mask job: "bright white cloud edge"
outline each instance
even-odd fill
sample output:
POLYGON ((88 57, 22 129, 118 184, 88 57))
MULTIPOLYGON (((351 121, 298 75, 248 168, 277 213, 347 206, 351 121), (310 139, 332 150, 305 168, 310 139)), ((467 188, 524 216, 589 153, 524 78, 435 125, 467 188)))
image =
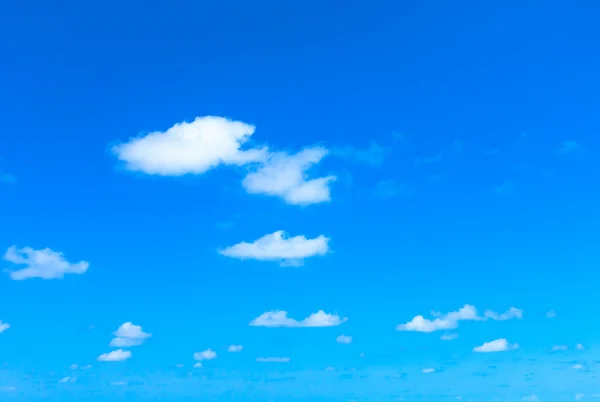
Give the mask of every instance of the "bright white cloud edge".
POLYGON ((329 327, 338 326, 347 321, 347 318, 343 318, 336 314, 329 314, 321 310, 308 316, 304 319, 299 321, 289 317, 287 312, 282 310, 277 310, 273 311, 268 311, 262 314, 250 322, 249 326, 264 327, 329 327))

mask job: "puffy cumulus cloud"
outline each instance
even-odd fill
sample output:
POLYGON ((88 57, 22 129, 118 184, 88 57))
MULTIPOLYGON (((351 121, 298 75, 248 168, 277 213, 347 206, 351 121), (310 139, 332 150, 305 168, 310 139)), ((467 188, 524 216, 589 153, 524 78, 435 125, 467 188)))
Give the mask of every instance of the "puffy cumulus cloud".
POLYGON ((290 362, 291 359, 288 357, 260 357, 255 359, 257 362, 270 363, 286 363, 290 362))
POLYGON ((256 149, 242 150, 242 146, 248 141, 255 130, 254 126, 238 121, 234 121, 223 117, 205 116, 197 118, 191 122, 182 122, 176 124, 164 132, 156 131, 140 137, 130 139, 128 142, 114 146, 112 150, 119 160, 125 163, 125 167, 129 170, 142 172, 147 174, 167 176, 178 176, 186 174, 201 174, 220 165, 241 165, 262 160, 266 157, 266 149, 256 149))
POLYGON ((243 179, 242 184, 249 194, 261 194, 280 197, 289 204, 300 205, 306 205, 330 201, 330 184, 337 179, 332 175, 309 179, 307 173, 309 169, 320 162, 327 153, 327 149, 320 147, 314 147, 305 149, 293 155, 282 152, 271 153, 268 159, 255 170, 251 172, 243 179))
POLYGON ((350 344, 352 341, 352 336, 341 335, 336 338, 336 342, 342 344, 350 344))
POLYGON ((216 358, 217 356, 216 352, 209 348, 201 352, 195 352, 193 355, 194 360, 199 361, 208 360, 212 360, 216 358))
POLYGON ((340 325, 348 320, 346 318, 342 318, 336 314, 331 314, 325 313, 322 309, 300 321, 290 318, 289 318, 286 311, 277 310, 275 311, 269 311, 262 314, 250 322, 250 326, 265 327, 331 327, 340 325))
POLYGON ((416 316, 410 321, 404 324, 397 325, 396 330, 401 331, 411 331, 428 333, 440 330, 448 330, 457 328, 460 321, 485 321, 489 319, 494 320, 506 320, 515 318, 522 319, 522 310, 512 307, 504 313, 499 314, 490 310, 486 310, 483 316, 478 315, 477 310, 473 305, 466 305, 458 310, 444 314, 437 312, 432 312, 434 319, 428 319, 421 315, 416 316))
POLYGON ((241 345, 230 345, 228 348, 228 352, 234 353, 237 352, 241 352, 243 348, 243 346, 241 345))
POLYGON ((578 363, 574 365, 573 364, 572 368, 578 370, 579 370, 583 369, 583 365, 578 363))
POLYGON ((115 347, 125 347, 138 346, 142 344, 142 343, 152 335, 143 331, 141 326, 135 325, 131 322, 126 322, 120 326, 114 334, 115 338, 111 341, 110 346, 115 347))
POLYGON ((7 330, 11 327, 11 325, 0 320, 0 333, 1 333, 7 330))
POLYGON ((421 370, 422 373, 427 374, 432 373, 436 371, 434 368, 425 368, 421 370))
POLYGON ((75 274, 79 275, 85 273, 89 267, 89 263, 85 261, 81 261, 77 263, 72 263, 66 260, 62 253, 53 251, 49 248, 39 250, 35 250, 29 247, 18 249, 15 245, 8 248, 3 257, 4 260, 17 265, 24 265, 25 268, 9 271, 10 278, 14 280, 23 280, 32 278, 51 279, 61 279, 67 274, 75 274))
POLYGON ((503 339, 498 339, 488 342, 486 342, 480 346, 473 348, 474 352, 484 353, 493 352, 499 352, 513 350, 518 348, 518 344, 510 344, 506 339, 502 338, 503 339))
POLYGON ((130 351, 126 351, 121 349, 119 349, 100 355, 97 359, 98 361, 105 362, 110 362, 123 361, 128 359, 131 358, 132 354, 130 351))
POLYGON ((280 230, 270 234, 266 235, 258 239, 251 243, 246 242, 242 242, 226 248, 219 251, 220 254, 229 257, 241 259, 252 259, 264 261, 279 261, 281 265, 285 266, 296 265, 301 265, 305 258, 316 256, 322 256, 328 253, 329 249, 328 243, 330 239, 322 235, 312 239, 309 239, 302 235, 290 237, 284 231, 280 230))

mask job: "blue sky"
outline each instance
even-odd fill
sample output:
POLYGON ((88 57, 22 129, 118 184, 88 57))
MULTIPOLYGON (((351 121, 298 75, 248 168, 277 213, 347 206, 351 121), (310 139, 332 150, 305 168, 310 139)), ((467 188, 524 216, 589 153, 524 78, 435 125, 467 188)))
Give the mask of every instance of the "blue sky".
POLYGON ((0 13, 0 117, 0 400, 187 401, 197 400, 282 401, 446 401, 542 401, 583 400, 599 397, 600 327, 597 321, 599 190, 600 75, 598 5, 592 2, 503 1, 343 2, 143 2, 7 2, 0 13))

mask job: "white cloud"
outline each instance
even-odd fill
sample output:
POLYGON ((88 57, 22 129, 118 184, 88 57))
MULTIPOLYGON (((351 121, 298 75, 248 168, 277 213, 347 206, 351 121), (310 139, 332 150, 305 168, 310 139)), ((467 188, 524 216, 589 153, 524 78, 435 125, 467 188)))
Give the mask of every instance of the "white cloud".
POLYGON ((142 344, 142 343, 152 335, 143 331, 141 326, 135 325, 131 322, 127 322, 122 324, 114 334, 116 337, 111 341, 110 346, 115 347, 125 347, 138 346, 142 344))
POLYGON ((286 363, 292 360, 288 357, 260 357, 256 359, 257 362, 272 363, 286 363))
POLYGON ((242 345, 230 345, 228 348, 228 352, 233 352, 231 353, 237 352, 241 352, 243 348, 242 345))
POLYGON ((557 316, 557 313, 553 310, 551 310, 547 312, 546 315, 547 318, 553 318, 557 316))
POLYGON ((267 327, 328 327, 337 326, 347 321, 347 318, 342 318, 336 314, 330 314, 326 313, 322 310, 312 314, 306 318, 300 321, 287 317, 287 312, 282 310, 277 310, 275 311, 269 311, 262 314, 250 322, 250 326, 267 327))
POLYGON ((579 370, 583 369, 583 365, 578 363, 578 364, 573 365, 572 368, 578 370, 579 370))
POLYGON ((352 341, 352 336, 341 335, 336 338, 336 342, 342 344, 350 344, 352 341))
POLYGON ((432 373, 436 371, 434 368, 425 368, 421 370, 422 373, 427 374, 432 373))
POLYGON ((74 377, 68 376, 63 378, 58 382, 60 383, 75 382, 76 380, 76 378, 74 377))
POLYGON ((72 364, 69 368, 72 370, 74 370, 78 369, 78 364, 72 364))
POLYGON ((322 235, 312 239, 308 239, 302 235, 290 237, 284 231, 280 230, 264 236, 251 243, 243 242, 237 244, 219 251, 224 256, 241 259, 252 259, 266 261, 279 261, 283 265, 300 265, 305 258, 316 256, 323 256, 329 251, 328 238, 322 235))
POLYGON ((485 342, 483 345, 473 348, 474 352, 486 353, 491 352, 499 352, 513 350, 518 348, 518 344, 509 344, 506 339, 502 338, 503 339, 497 339, 489 342, 485 342))
POLYGON ((305 149, 293 155, 281 152, 277 152, 270 154, 268 159, 259 166, 255 171, 251 172, 243 179, 242 184, 249 194, 261 194, 280 197, 289 204, 300 205, 306 205, 330 201, 330 184, 337 179, 333 175, 309 179, 307 173, 310 167, 318 163, 327 153, 326 148, 314 147, 305 149))
POLYGON ((537 395, 533 394, 529 396, 526 396, 522 397, 522 401, 531 402, 535 402, 539 401, 539 397, 537 395))
POLYGON ((454 340, 458 338, 458 334, 454 333, 445 333, 447 334, 442 334, 440 338, 441 340, 448 341, 454 340))
POLYGON ((10 278, 14 280, 23 280, 32 278, 51 279, 59 279, 63 278, 65 274, 83 274, 89 269, 89 263, 85 261, 81 261, 77 263, 71 263, 66 260, 60 252, 56 252, 48 248, 37 250, 27 247, 18 250, 15 246, 10 246, 4 255, 3 259, 16 265, 25 265, 25 268, 14 270, 9 272, 10 278))
POLYGON ((404 324, 397 325, 396 330, 401 331, 412 331, 429 333, 440 330, 444 330, 455 329, 458 325, 460 321, 484 321, 489 319, 496 320, 506 320, 514 318, 518 319, 522 318, 522 310, 512 307, 504 313, 499 314, 490 310, 486 310, 483 316, 479 316, 475 307, 471 305, 466 305, 458 310, 444 314, 437 312, 431 312, 435 319, 427 319, 420 315, 416 316, 410 321, 404 324))
POLYGON ((564 140, 556 151, 556 153, 563 154, 574 152, 580 149, 580 147, 578 143, 574 141, 570 140, 564 140))
POLYGON ((0 386, 0 391, 3 392, 12 392, 16 391, 17 388, 14 386, 0 386))
POLYGON ((552 351, 564 351, 568 350, 568 346, 566 345, 555 345, 552 347, 552 351))
POLYGON ((1 333, 11 328, 11 325, 0 320, 0 333, 1 333))
POLYGON ((129 359, 132 355, 130 351, 125 351, 121 349, 116 349, 118 350, 111 351, 111 352, 100 355, 97 359, 98 361, 107 362, 123 361, 129 359))
POLYGON ((497 194, 511 194, 515 191, 511 182, 507 180, 503 181, 500 185, 497 185, 494 189, 497 194))
POLYGON ((191 122, 184 122, 176 124, 164 132, 156 131, 141 137, 133 138, 112 148, 118 159, 124 162, 127 169, 155 175, 170 176, 178 176, 186 174, 201 174, 220 165, 241 165, 266 159, 266 149, 256 149, 242 150, 242 146, 248 141, 255 130, 254 126, 238 121, 234 121, 222 117, 206 116, 197 118, 191 122))
POLYGON ((581 400, 581 399, 585 398, 585 394, 581 393, 577 393, 575 396, 575 400, 581 400))
POLYGON ((179 363, 181 364, 176 364, 175 367, 178 368, 183 368, 184 366, 184 364, 183 364, 179 363))
POLYGON ((576 345, 576 349, 581 350, 585 349, 584 348, 584 346, 580 343, 576 345))
POLYGON ((198 362, 196 362, 193 366, 193 368, 200 368, 202 367, 202 363, 198 362))
POLYGON ((200 361, 207 360, 211 360, 216 358, 217 356, 216 352, 209 348, 201 352, 195 352, 193 355, 194 360, 200 361))

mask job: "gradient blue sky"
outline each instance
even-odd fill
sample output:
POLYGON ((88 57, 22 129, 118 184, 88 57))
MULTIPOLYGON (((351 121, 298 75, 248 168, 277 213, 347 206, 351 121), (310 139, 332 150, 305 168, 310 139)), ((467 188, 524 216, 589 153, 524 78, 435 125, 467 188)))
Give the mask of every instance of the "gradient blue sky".
MULTIPOLYGON (((22 2, 9 0, 0 6, 0 236, 1 271, 0 304, 0 332, 0 401, 100 401, 310 401, 437 401, 461 399, 465 401, 552 401, 586 399, 600 395, 600 325, 598 319, 600 196, 600 56, 599 4, 591 1, 306 1, 299 3, 267 1, 104 1, 22 2), (188 167, 222 155, 210 148, 181 168, 194 148, 187 143, 169 158, 161 156, 171 140, 164 133, 175 124, 214 115, 256 126, 241 150, 269 148, 249 163, 223 163, 193 174, 188 167), (303 173, 306 180, 335 176, 300 206, 283 193, 265 196, 265 182, 250 192, 244 177, 266 170, 275 182, 303 173), (163 170, 161 175, 132 167, 117 150, 152 132, 166 140, 157 149, 135 148, 140 159, 163 170), (83 260, 80 271, 60 278, 17 278, 21 266, 9 247, 37 249, 38 261, 24 261, 38 271, 60 273, 83 260), (120 348, 110 344, 118 328, 127 321, 142 328, 125 333, 122 350, 132 356, 124 361, 98 361, 99 356, 120 348), (242 242, 250 243, 282 229, 294 245, 251 247, 223 250, 242 242), (283 328, 248 325, 264 312, 283 310, 297 322, 279 321, 283 328), (477 307, 477 321, 456 313, 416 327, 396 327, 422 315, 427 321, 467 306, 477 307), (305 171, 296 164, 301 150, 323 154, 305 171), (508 351, 477 353, 474 348, 504 338, 508 351), (194 353, 209 349, 218 355, 194 369, 194 353), (329 315, 309 329, 300 321, 321 310, 329 315), (258 358, 289 358, 288 362, 260 362, 258 358), (183 176, 164 173, 177 164, 183 176), (353 337, 348 344, 335 342, 340 335, 353 337), (63 253, 61 259, 47 260, 51 251, 63 253), (229 345, 242 345, 241 352, 227 352, 229 345), (307 256, 283 259, 282 252, 307 256), (251 259, 268 254, 276 261, 251 259)), ((190 137, 222 141, 232 124, 224 120, 221 132, 188 125, 190 137)), ((243 155, 236 147, 228 156, 243 155)))

